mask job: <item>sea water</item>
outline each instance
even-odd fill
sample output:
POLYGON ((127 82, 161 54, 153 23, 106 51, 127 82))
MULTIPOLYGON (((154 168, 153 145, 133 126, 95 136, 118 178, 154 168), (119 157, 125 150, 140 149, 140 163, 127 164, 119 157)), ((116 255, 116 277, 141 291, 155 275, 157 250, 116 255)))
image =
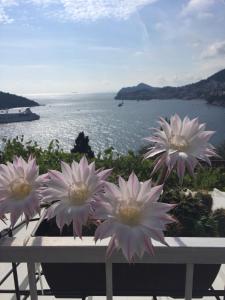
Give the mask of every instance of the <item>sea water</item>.
POLYGON ((123 106, 118 107, 119 101, 114 99, 115 94, 72 94, 61 94, 29 95, 29 98, 33 99, 39 102, 42 106, 32 108, 32 111, 40 115, 40 120, 30 122, 26 122, 6 124, 0 124, 0 137, 6 137, 11 138, 23 134, 26 140, 36 140, 41 146, 46 147, 52 139, 58 139, 62 148, 69 151, 73 146, 74 141, 80 131, 84 131, 89 137, 91 146, 96 153, 112 146, 118 153, 125 153, 129 150, 138 151, 145 143, 143 139, 151 134, 151 130, 149 128, 158 126, 156 121, 160 116, 169 118, 172 114, 177 113, 183 118, 187 114, 190 118, 199 117, 200 122, 207 122, 207 129, 217 131, 211 141, 216 145, 225 140, 225 108, 209 105, 204 100, 159 100, 143 101, 125 100, 123 106))

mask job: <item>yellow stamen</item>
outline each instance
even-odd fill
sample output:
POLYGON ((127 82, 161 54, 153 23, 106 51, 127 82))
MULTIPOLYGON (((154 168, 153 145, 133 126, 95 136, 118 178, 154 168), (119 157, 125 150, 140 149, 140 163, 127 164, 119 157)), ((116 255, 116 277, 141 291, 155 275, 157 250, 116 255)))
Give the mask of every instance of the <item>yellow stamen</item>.
POLYGON ((69 191, 69 199, 71 204, 79 206, 79 205, 83 205, 88 198, 90 194, 90 193, 87 187, 84 183, 82 183, 77 185, 75 184, 71 185, 69 191))
POLYGON ((170 140, 170 147, 175 150, 184 152, 188 149, 189 145, 189 144, 185 137, 181 135, 172 135, 171 139, 170 140))
POLYGON ((134 206, 121 206, 118 211, 118 217, 121 222, 127 225, 132 226, 138 225, 140 222, 141 216, 141 212, 139 208, 134 206))
POLYGON ((20 200, 24 199, 30 194, 32 190, 32 186, 23 178, 18 178, 20 179, 16 179, 10 184, 10 188, 12 196, 15 200, 20 200))

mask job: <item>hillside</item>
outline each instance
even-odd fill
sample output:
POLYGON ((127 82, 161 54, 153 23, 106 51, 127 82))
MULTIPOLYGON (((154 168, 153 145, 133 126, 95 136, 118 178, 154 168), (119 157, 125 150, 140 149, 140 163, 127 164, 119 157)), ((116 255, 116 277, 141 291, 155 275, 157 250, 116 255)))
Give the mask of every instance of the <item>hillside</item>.
POLYGON ((136 86, 132 87, 122 88, 116 95, 115 99, 126 100, 140 100, 163 99, 184 99, 188 100, 195 99, 206 99, 210 98, 210 103, 214 105, 214 101, 218 103, 218 97, 220 97, 219 101, 220 105, 225 105, 225 101, 220 100, 225 98, 220 96, 225 94, 225 68, 211 76, 206 79, 190 84, 184 86, 176 87, 169 86, 163 87, 153 87, 147 84, 141 83, 136 86))
POLYGON ((38 106, 40 105, 36 102, 32 100, 30 100, 24 97, 15 95, 13 94, 2 92, 0 90, 0 109, 7 109, 19 107, 31 107, 38 106))

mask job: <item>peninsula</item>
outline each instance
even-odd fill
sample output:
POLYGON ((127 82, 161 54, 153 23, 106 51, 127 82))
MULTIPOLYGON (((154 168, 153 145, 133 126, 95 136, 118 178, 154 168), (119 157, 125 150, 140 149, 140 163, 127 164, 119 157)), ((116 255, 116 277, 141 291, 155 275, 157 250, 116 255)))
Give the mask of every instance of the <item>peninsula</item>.
POLYGON ((144 83, 141 83, 136 86, 123 88, 116 95, 115 99, 124 100, 140 100, 163 99, 183 99, 187 100, 196 99, 202 99, 206 100, 211 104, 225 106, 225 68, 211 76, 206 79, 190 84, 178 87, 167 86, 163 87, 153 87, 144 83))
POLYGON ((31 107, 38 106, 40 105, 36 102, 32 100, 30 100, 24 97, 15 95, 13 94, 2 92, 0 90, 0 110, 15 108, 20 107, 31 107))

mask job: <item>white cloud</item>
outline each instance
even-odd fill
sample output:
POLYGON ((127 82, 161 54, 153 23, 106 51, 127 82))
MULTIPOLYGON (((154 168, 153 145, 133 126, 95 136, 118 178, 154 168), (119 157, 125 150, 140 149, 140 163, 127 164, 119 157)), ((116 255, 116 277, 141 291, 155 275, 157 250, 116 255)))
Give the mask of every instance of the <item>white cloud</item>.
POLYGON ((0 0, 0 24, 8 24, 13 22, 13 18, 12 18, 7 14, 6 9, 12 6, 17 5, 17 1, 13 0, 0 0))
POLYGON ((119 47, 103 46, 92 46, 88 48, 93 51, 102 51, 117 52, 121 52, 125 50, 127 50, 119 47))
POLYGON ((0 0, 0 23, 9 23, 13 21, 6 12, 6 8, 10 7, 13 5, 28 4, 36 6, 40 6, 44 9, 49 8, 46 14, 56 16, 64 20, 79 21, 94 21, 98 19, 104 18, 108 18, 127 19, 134 13, 142 7, 146 5, 154 3, 159 0, 93 0, 0 0))
POLYGON ((198 73, 201 74, 202 74, 202 78, 206 78, 210 76, 212 74, 224 68, 225 68, 225 61, 223 57, 219 56, 212 59, 204 60, 204 63, 202 63, 201 59, 196 65, 196 70, 198 70, 198 73))
POLYGON ((201 57, 204 58, 214 58, 220 56, 225 56, 225 40, 223 41, 215 42, 208 46, 208 48, 202 52, 201 57))
POLYGON ((152 51, 145 49, 141 50, 140 50, 133 52, 132 53, 133 56, 138 58, 138 59, 142 57, 145 59, 148 58, 152 58, 152 51))
POLYGON ((183 16, 193 15, 199 18, 200 19, 207 18, 211 18, 213 15, 211 9, 212 11, 213 6, 219 3, 219 4, 223 4, 225 3, 224 0, 189 0, 187 4, 183 7, 181 14, 183 16))
POLYGON ((61 0, 64 9, 61 11, 61 15, 66 19, 70 19, 76 21, 86 20, 90 20, 94 21, 98 19, 105 18, 110 18, 112 17, 120 19, 126 19, 135 12, 142 7, 146 5, 158 1, 156 0, 138 0, 140 1, 134 0, 61 0))
POLYGON ((200 76, 194 73, 185 73, 179 72, 179 74, 175 74, 175 75, 170 74, 170 76, 160 76, 156 77, 156 79, 158 83, 159 86, 181 86, 195 82, 196 82, 202 79, 200 76))
POLYGON ((0 0, 0 6, 3 7, 9 7, 14 5, 18 5, 18 2, 15 0, 0 0))
POLYGON ((160 21, 161 22, 157 22, 154 27, 155 27, 156 30, 160 31, 165 29, 165 24, 164 23, 160 21))
POLYGON ((6 13, 3 7, 0 6, 0 24, 8 24, 13 22, 13 18, 12 20, 6 13))
POLYGON ((200 12, 205 11, 207 11, 215 2, 215 0, 189 0, 189 2, 183 7, 182 14, 185 15, 192 13, 200 12))
POLYGON ((200 20, 203 19, 201 20, 206 19, 210 19, 214 17, 214 14, 209 12, 199 12, 198 15, 197 15, 200 20))
POLYGON ((24 2, 26 1, 28 3, 36 5, 40 5, 46 7, 53 4, 59 4, 63 1, 57 0, 24 0, 24 2))
POLYGON ((184 10, 186 13, 190 12, 206 10, 210 8, 216 1, 214 0, 189 0, 189 1, 185 7, 184 6, 184 10))
POLYGON ((151 4, 159 0, 96 0, 26 0, 30 3, 36 5, 40 5, 45 7, 57 4, 58 8, 56 15, 64 19, 76 21, 89 20, 94 21, 98 19, 105 18, 110 18, 112 17, 120 19, 126 19, 135 12, 142 7, 146 5, 151 4))

